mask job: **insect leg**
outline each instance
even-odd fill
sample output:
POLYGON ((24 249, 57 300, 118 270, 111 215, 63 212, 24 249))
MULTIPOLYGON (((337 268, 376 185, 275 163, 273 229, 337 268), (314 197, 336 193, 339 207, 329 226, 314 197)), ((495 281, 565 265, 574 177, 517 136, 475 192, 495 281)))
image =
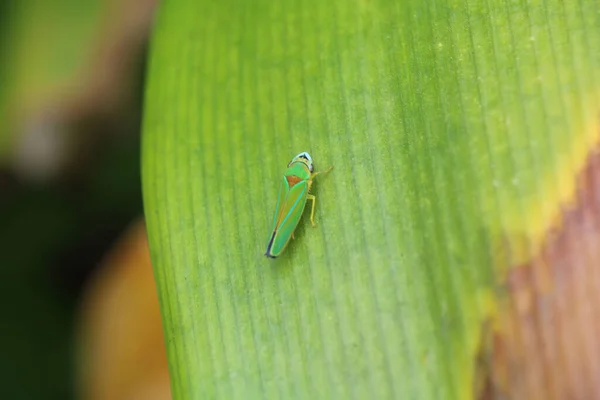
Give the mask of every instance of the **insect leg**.
POLYGON ((316 197, 314 195, 308 194, 307 196, 307 200, 312 200, 312 204, 310 220, 313 227, 317 226, 316 225, 314 221, 314 214, 316 201, 316 197))
POLYGON ((333 166, 332 166, 327 169, 328 170, 317 172, 312 174, 311 179, 315 177, 316 175, 320 174, 324 174, 330 172, 333 168, 333 166))

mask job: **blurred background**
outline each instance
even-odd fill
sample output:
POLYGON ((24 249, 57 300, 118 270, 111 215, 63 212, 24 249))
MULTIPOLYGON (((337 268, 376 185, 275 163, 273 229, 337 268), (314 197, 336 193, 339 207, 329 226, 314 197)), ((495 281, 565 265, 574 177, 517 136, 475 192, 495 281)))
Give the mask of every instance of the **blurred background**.
POLYGON ((0 399, 90 399, 169 398, 169 386, 160 321, 142 216, 140 173, 140 130, 144 72, 148 38, 157 0, 8 0, 0 3, 0 248, 2 253, 0 273, 0 302, 2 321, 0 333, 0 399))

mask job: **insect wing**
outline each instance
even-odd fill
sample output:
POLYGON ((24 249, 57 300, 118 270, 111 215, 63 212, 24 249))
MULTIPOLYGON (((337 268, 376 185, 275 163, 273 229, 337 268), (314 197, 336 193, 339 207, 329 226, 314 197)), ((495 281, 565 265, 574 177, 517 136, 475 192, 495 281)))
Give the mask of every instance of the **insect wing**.
POLYGON ((279 206, 279 214, 275 224, 274 235, 272 239, 271 254, 276 255, 281 253, 289 241, 298 224, 306 204, 308 189, 308 181, 301 181, 296 184, 288 191, 284 201, 279 206))
POLYGON ((282 182, 279 190, 275 213, 274 215, 272 228, 270 236, 276 229, 278 224, 282 217, 281 218, 282 211, 284 207, 282 206, 285 204, 286 200, 289 190, 289 186, 287 180, 284 175, 282 178, 282 182))

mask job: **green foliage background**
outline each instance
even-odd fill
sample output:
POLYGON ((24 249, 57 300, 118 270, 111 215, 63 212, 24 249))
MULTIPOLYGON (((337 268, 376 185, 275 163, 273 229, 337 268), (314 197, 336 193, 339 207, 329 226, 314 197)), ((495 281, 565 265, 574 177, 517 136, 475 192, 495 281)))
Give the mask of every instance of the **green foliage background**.
POLYGON ((160 7, 152 45, 146 97, 143 151, 143 187, 148 231, 163 315, 175 398, 472 398, 481 323, 494 313, 497 272, 524 260, 535 251, 550 220, 572 190, 572 178, 597 134, 588 128, 595 122, 597 76, 600 63, 600 18, 595 1, 455 0, 428 2, 414 0, 304 1, 205 1, 165 0, 160 7), (274 262, 263 257, 281 174, 290 158, 301 151, 310 151, 318 170, 334 165, 334 171, 317 179, 317 229, 311 229, 306 217, 284 256, 274 262))
POLYGON ((97 33, 103 2, 96 0, 82 2, 77 0, 25 0, 3 2, 0 8, 0 96, 0 161, 5 162, 17 136, 26 128, 18 124, 25 114, 37 111, 56 97, 73 88, 73 83, 86 66, 83 61, 89 59, 89 54, 95 47, 94 37, 97 33))

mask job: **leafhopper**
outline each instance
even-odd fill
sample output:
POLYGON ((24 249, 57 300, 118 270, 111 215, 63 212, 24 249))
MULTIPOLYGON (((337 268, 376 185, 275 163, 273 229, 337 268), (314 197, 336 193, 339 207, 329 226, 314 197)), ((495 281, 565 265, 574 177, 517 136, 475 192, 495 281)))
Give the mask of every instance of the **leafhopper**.
POLYGON ((316 197, 309 192, 314 178, 321 173, 326 173, 333 169, 333 165, 325 171, 315 172, 311 156, 306 152, 302 152, 293 158, 288 165, 282 177, 273 223, 273 227, 265 255, 270 258, 276 258, 282 253, 290 241, 294 236, 294 232, 302 215, 308 200, 312 200, 312 205, 310 219, 312 226, 315 227, 314 216, 316 197))

